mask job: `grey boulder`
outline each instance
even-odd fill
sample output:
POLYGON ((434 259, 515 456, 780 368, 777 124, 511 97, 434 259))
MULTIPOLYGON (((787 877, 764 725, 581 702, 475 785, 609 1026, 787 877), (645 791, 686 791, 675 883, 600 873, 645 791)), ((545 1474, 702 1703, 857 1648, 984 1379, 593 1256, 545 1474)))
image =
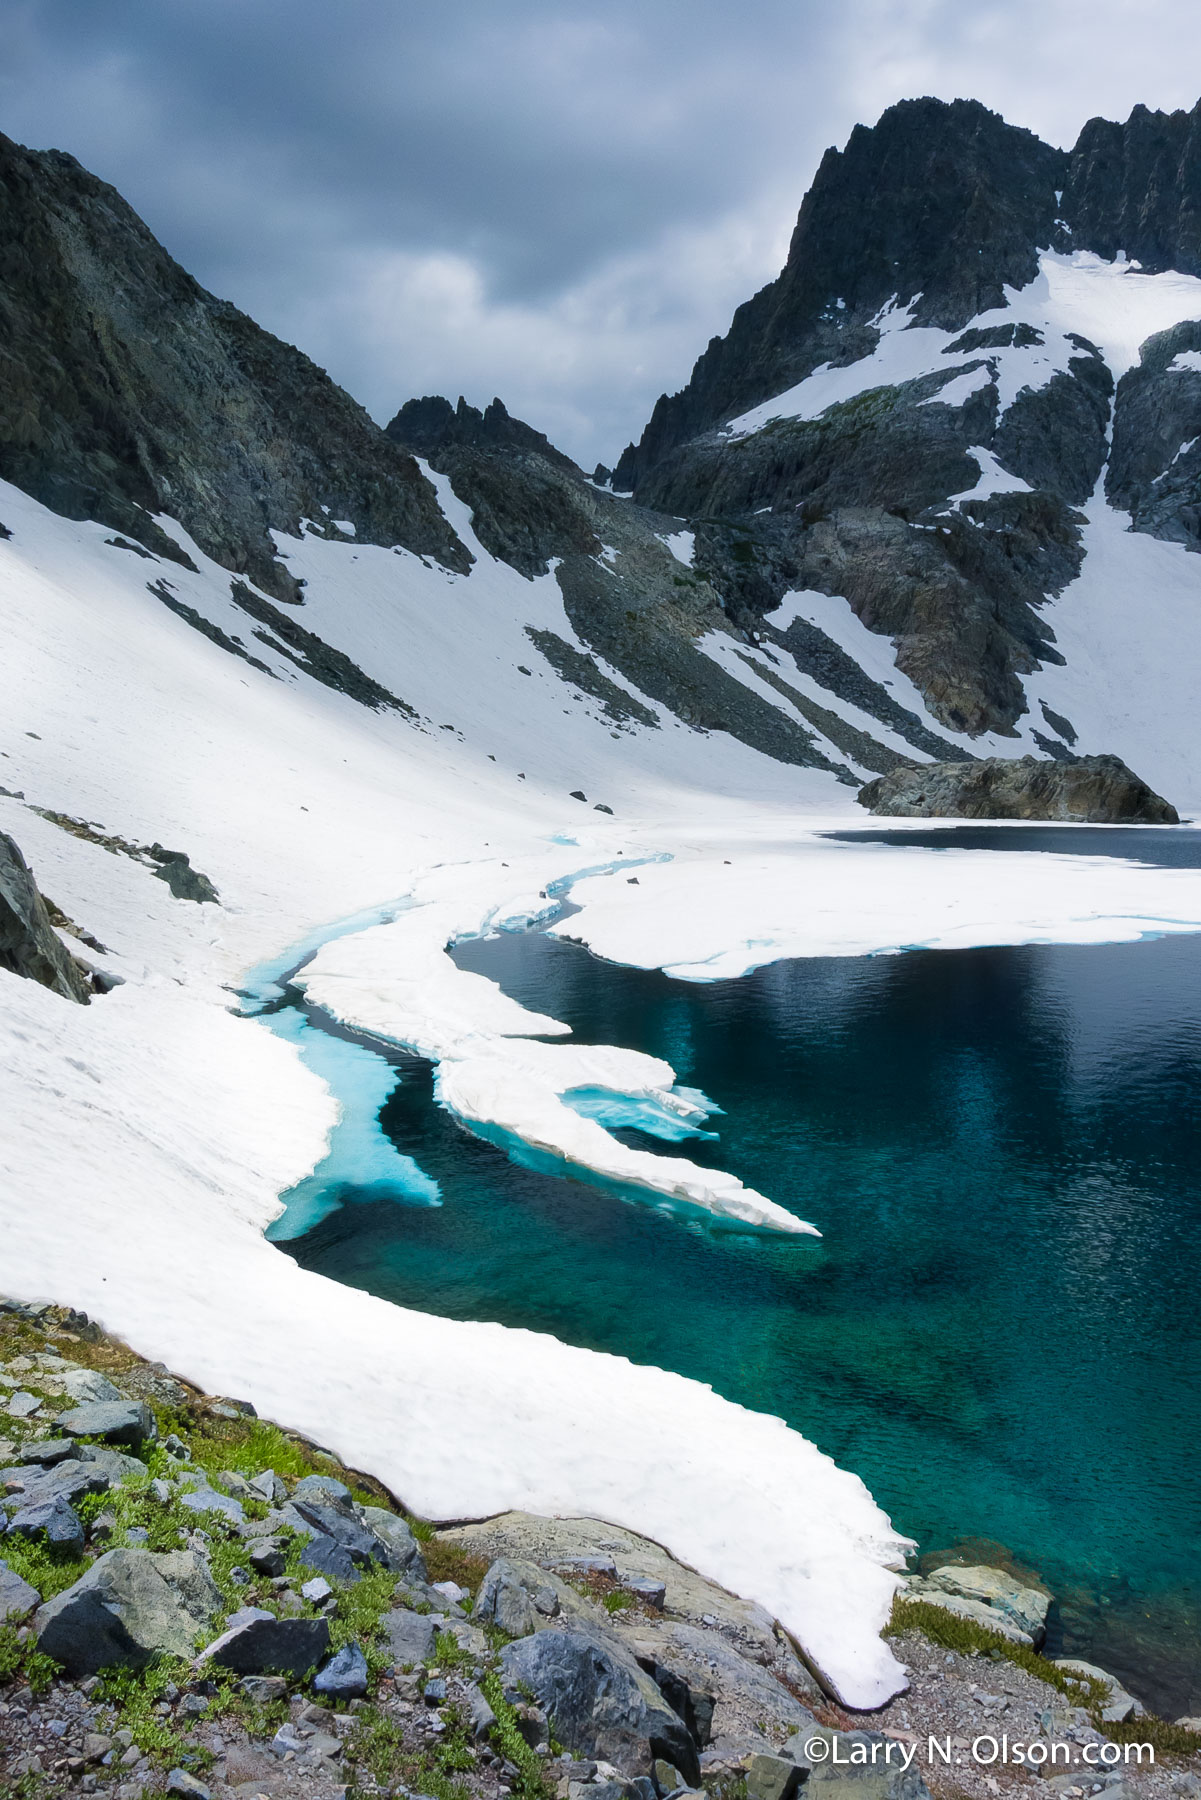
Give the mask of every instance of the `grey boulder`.
POLYGON ((499 1557, 491 1564, 482 1582, 473 1607, 473 1617, 495 1624, 510 1637, 524 1637, 541 1628, 546 1620, 561 1615, 577 1615, 584 1610, 579 1597, 569 1586, 534 1563, 519 1558, 499 1557))
POLYGON ((899 1742, 880 1733, 860 1732, 843 1733, 819 1727, 809 1735, 822 1738, 829 1754, 812 1760, 804 1789, 818 1800, 930 1800, 929 1790, 914 1764, 907 1771, 903 1766, 904 1749, 899 1742))
POLYGON ((70 1505, 59 1493, 50 1498, 23 1506, 9 1522, 9 1535, 19 1535, 31 1539, 42 1539, 51 1549, 77 1556, 82 1553, 85 1537, 83 1525, 70 1505))
POLYGON ((335 1699, 361 1698, 367 1692, 368 1668, 363 1651, 357 1643, 350 1643, 335 1654, 316 1676, 313 1683, 314 1691, 335 1699))
POLYGON ((158 1433, 153 1413, 144 1402, 133 1400, 102 1401, 86 1403, 60 1416, 56 1422, 59 1430, 73 1437, 95 1437, 109 1443, 125 1443, 136 1449, 146 1442, 153 1442, 158 1433))
POLYGON ((432 1656, 439 1622, 436 1615, 425 1615, 399 1608, 383 1616, 381 1625, 393 1657, 402 1668, 411 1668, 426 1661, 432 1656))
POLYGON ((324 1534, 320 1534, 309 1539, 300 1554, 300 1561, 306 1567, 314 1569, 322 1575, 331 1576, 343 1582, 353 1584, 362 1579, 349 1551, 333 1538, 324 1534))
POLYGON ((1152 790, 1116 756, 1104 754, 1063 761, 1045 760, 1031 756, 899 766, 860 787, 856 801, 877 816, 927 817, 1118 823, 1178 824, 1177 810, 1152 790))
POLYGON ((338 1501, 349 1502, 351 1498, 350 1491, 344 1484, 332 1477, 316 1475, 309 1475, 298 1481, 293 1491, 293 1501, 311 1500, 323 1503, 338 1501))
POLYGON ((118 1549, 102 1555, 76 1584, 41 1607, 33 1621, 39 1650, 61 1663, 71 1678, 82 1679, 109 1665, 142 1666, 158 1653, 190 1657, 196 1637, 210 1627, 222 1606, 221 1595, 203 1559, 188 1550, 158 1555, 139 1549, 118 1549))
POLYGON ((1051 1597, 1046 1593, 1023 1584, 1005 1571, 981 1565, 964 1566, 944 1565, 923 1578, 911 1579, 906 1588, 907 1595, 971 1617, 1011 1638, 1039 1645, 1043 1641, 1051 1597))
POLYGON ((117 1387, 97 1370, 81 1367, 63 1371, 58 1378, 65 1394, 76 1406, 91 1403, 121 1401, 126 1398, 117 1387))
POLYGON ((691 1784, 700 1781, 697 1748, 683 1722, 667 1703, 658 1687, 623 1648, 579 1626, 569 1631, 543 1630, 505 1646, 500 1661, 506 1691, 529 1693, 548 1716, 555 1738, 579 1755, 607 1760, 629 1775, 645 1775, 657 1757, 674 1764, 691 1784))
POLYGON ((427 1581, 427 1570, 418 1542, 404 1519, 384 1508, 372 1506, 363 1506, 358 1509, 367 1527, 384 1546, 386 1566, 392 1571, 423 1582, 427 1581))
POLYGON ((41 1594, 13 1570, 4 1561, 0 1559, 0 1622, 22 1619, 40 1603, 41 1594))
POLYGON ((248 1609, 243 1615, 237 1615, 225 1632, 204 1649, 197 1660, 197 1666, 201 1668, 210 1663, 242 1675, 273 1673, 303 1678, 327 1656, 329 1648, 329 1625, 325 1619, 279 1619, 259 1609, 248 1609))
POLYGON ((332 1540, 348 1553, 354 1563, 363 1568, 375 1563, 388 1568, 393 1568, 394 1556, 387 1544, 360 1518, 349 1501, 324 1502, 302 1498, 293 1502, 294 1509, 313 1531, 332 1540))

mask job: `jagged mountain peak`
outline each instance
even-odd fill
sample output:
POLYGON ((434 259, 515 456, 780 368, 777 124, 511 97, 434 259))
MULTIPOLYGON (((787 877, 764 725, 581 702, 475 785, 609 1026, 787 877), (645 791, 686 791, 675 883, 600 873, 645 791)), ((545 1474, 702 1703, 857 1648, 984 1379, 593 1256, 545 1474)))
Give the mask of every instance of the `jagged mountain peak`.
POLYGON ((5 376, 0 388, 0 475, 67 517, 97 519, 177 562, 185 555, 154 520, 169 513, 209 556, 284 600, 300 598, 294 583, 276 556, 270 529, 297 532, 302 519, 327 513, 352 523, 361 541, 404 546, 462 570, 470 563, 415 463, 314 363, 208 292, 177 264, 118 193, 63 152, 29 150, 0 135, 0 337, 5 349, 5 376))
POLYGON ((546 436, 509 413, 500 398, 495 398, 483 411, 468 404, 461 395, 455 408, 444 396, 427 396, 406 401, 386 428, 387 436, 415 454, 426 456, 456 445, 481 450, 513 450, 540 455, 564 468, 578 473, 577 466, 553 445, 546 436))

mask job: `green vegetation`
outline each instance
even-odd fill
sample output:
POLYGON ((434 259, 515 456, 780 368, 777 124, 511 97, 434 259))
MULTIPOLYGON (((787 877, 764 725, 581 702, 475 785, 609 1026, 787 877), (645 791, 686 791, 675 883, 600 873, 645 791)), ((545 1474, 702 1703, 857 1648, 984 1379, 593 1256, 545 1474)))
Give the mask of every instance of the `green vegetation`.
POLYGON ((1066 1696, 1070 1704, 1086 1709, 1095 1727, 1115 1743, 1152 1743, 1157 1758, 1164 1756, 1187 1757, 1201 1752, 1201 1735, 1149 1714, 1132 1719, 1123 1724, 1102 1721, 1101 1714, 1110 1694, 1106 1684, 1093 1678, 1069 1673, 1027 1645, 1018 1644, 981 1625, 926 1601, 906 1599, 898 1594, 885 1635, 892 1636, 915 1630, 934 1643, 965 1656, 984 1656, 1013 1663, 1066 1696))
POLYGON ((58 1665, 53 1659, 37 1650, 31 1643, 24 1644, 19 1641, 17 1626, 8 1624, 0 1624, 0 1683, 20 1679, 37 1694, 46 1691, 58 1672, 58 1665))
POLYGON ((450 1580, 473 1593, 477 1593, 489 1566, 489 1560, 473 1553, 457 1542, 434 1537, 432 1527, 425 1526, 422 1533, 411 1519, 410 1524, 416 1536, 423 1539, 423 1553, 431 1583, 450 1580))
POLYGON ((513 1787, 520 1800, 545 1800, 546 1783, 541 1761, 519 1732, 516 1711, 505 1698, 499 1674, 496 1670, 487 1670, 480 1683, 481 1689, 496 1716, 490 1735, 493 1749, 518 1771, 513 1787))
POLYGON ((13 1571, 39 1591, 44 1602, 71 1586, 86 1572, 89 1565, 85 1559, 72 1557, 52 1550, 45 1542, 12 1534, 5 1534, 3 1557, 13 1571))
POLYGON ((635 1596, 626 1590, 619 1588, 615 1588, 604 1595, 602 1603, 608 1613, 613 1614, 629 1609, 635 1605, 635 1596))
POLYGON ((185 1685, 192 1677, 187 1662, 172 1657, 158 1657, 142 1669, 116 1668, 102 1671, 99 1696, 114 1707, 117 1715, 117 1729, 129 1730, 133 1743, 158 1766, 164 1768, 180 1765, 194 1769, 209 1766, 214 1758, 208 1750, 190 1743, 168 1718, 154 1710, 169 1690, 185 1685))

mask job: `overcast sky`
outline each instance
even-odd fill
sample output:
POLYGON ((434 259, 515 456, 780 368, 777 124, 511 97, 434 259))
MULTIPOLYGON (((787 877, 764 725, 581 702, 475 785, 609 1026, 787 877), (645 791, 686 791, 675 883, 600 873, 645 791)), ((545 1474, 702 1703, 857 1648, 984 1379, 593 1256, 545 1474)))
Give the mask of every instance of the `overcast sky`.
POLYGON ((31 0, 0 0, 0 130, 32 146, 66 148, 122 191, 165 244, 206 285, 312 355, 384 422, 409 395, 440 392, 484 405, 494 394, 590 467, 638 434, 659 391, 679 387, 710 336, 726 329, 732 309, 778 271, 801 198, 823 150, 903 96, 976 97, 1055 143, 1070 145, 1087 116, 1125 117, 1137 101, 1167 109, 1193 105, 1201 91, 1201 12, 1189 0, 559 0, 31 0))

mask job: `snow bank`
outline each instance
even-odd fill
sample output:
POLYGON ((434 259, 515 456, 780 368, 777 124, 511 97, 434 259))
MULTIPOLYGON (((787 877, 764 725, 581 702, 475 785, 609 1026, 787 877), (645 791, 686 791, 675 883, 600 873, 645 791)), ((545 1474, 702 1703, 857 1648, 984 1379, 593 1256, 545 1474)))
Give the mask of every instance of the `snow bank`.
MULTIPOLYGON (((895 301, 873 321, 881 335, 872 354, 846 366, 823 365, 790 389, 731 420, 724 430, 732 438, 752 435, 776 419, 815 419, 829 408, 877 387, 895 385, 986 359, 997 369, 1000 414, 1004 413, 1023 389, 1038 390, 1082 353, 1070 334, 1080 334, 1097 345, 1116 379, 1137 362, 1140 347, 1148 337, 1186 319, 1201 318, 1201 278, 1170 272, 1146 274, 1136 262, 1105 260, 1089 251, 1064 254, 1048 251, 1040 256, 1038 276, 1023 289, 1005 288, 1005 305, 977 315, 963 330, 1025 324, 1040 332, 1042 343, 985 349, 951 349, 964 333, 911 325, 917 297, 904 306, 895 301)), ((952 381, 930 401, 958 405, 989 378, 982 369, 952 381)), ((1177 359, 1175 366, 1194 366, 1177 359)))
POLYGON ((1151 867, 1114 858, 901 847, 868 842, 857 844, 814 839, 783 844, 744 844, 728 865, 711 857, 684 858, 645 871, 634 894, 588 879, 573 888, 573 901, 582 909, 553 930, 580 940, 606 959, 691 980, 729 979, 782 957, 868 955, 911 949, 1047 942, 1098 943, 1201 930, 1201 870, 1151 867))
MULTIPOLYGON (((745 1226, 818 1236, 816 1229, 729 1174, 624 1145, 594 1116, 587 1116, 562 1099, 572 1089, 599 1090, 624 1103, 648 1102, 658 1112, 691 1122, 699 1111, 694 1098, 674 1092, 675 1073, 666 1061, 621 1047, 547 1044, 529 1040, 570 1031, 559 1021, 526 1010, 483 976, 459 970, 446 952, 448 943, 482 934, 500 911, 508 924, 547 909, 546 887, 531 901, 518 898, 527 870, 508 871, 509 894, 497 902, 507 878, 501 867, 478 866, 434 872, 419 883, 409 908, 392 922, 338 939, 321 949, 296 978, 309 999, 345 1023, 437 1062, 436 1097, 472 1131, 517 1152, 555 1159, 564 1173, 587 1173, 626 1189, 649 1192, 745 1226)), ((575 875, 569 866, 552 884, 562 890, 575 875)), ((565 846, 547 859, 552 867, 567 860, 565 846)))

